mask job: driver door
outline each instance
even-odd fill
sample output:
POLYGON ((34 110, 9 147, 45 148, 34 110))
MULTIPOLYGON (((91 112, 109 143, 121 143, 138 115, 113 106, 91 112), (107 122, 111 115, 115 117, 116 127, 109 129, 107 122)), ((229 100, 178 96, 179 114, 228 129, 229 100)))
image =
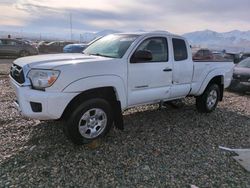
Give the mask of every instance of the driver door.
POLYGON ((139 104, 143 104, 157 102, 169 98, 170 94, 170 90, 172 83, 172 64, 169 60, 169 53, 168 41, 166 37, 152 37, 146 39, 142 41, 133 53, 129 61, 128 70, 128 106, 134 106, 139 104), (135 54, 139 51, 147 51, 151 52, 152 56, 152 60, 143 60, 135 62, 131 60, 135 54))

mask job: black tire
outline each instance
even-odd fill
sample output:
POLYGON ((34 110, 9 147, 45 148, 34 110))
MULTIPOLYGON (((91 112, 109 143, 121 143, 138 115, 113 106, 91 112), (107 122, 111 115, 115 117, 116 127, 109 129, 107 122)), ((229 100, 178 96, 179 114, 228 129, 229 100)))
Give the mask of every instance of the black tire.
POLYGON ((30 55, 28 51, 24 50, 22 50, 21 52, 20 50, 19 56, 21 57, 25 57, 30 55))
MULTIPOLYGON (((82 103, 74 109, 72 109, 72 114, 70 114, 68 120, 66 120, 65 129, 64 129, 66 134, 72 142, 78 145, 81 145, 90 143, 95 140, 107 134, 111 127, 113 123, 113 114, 111 106, 106 100, 100 98, 96 98, 94 99, 90 99, 82 103), (92 125, 96 128, 87 128, 91 122, 90 123, 90 119, 86 120, 81 120, 82 117, 83 119, 83 115, 89 112, 89 115, 92 112, 91 109, 95 110, 100 109, 105 115, 106 119, 106 123, 104 128, 100 128, 101 126, 98 129, 98 125, 92 125), (92 129, 95 129, 98 133, 99 129, 103 129, 96 137, 92 138, 87 137, 88 134, 91 135, 92 129), (78 124, 82 124, 82 121, 85 121, 85 126, 82 126, 88 129, 84 131, 85 136, 81 134, 80 129, 81 126, 78 124)), ((102 121, 98 119, 97 121, 102 121)))
POLYGON ((220 96, 220 90, 218 85, 216 84, 210 84, 206 89, 202 95, 197 97, 196 98, 196 107, 199 112, 204 113, 209 113, 213 111, 214 111, 217 106, 220 96), (209 105, 210 103, 207 101, 209 100, 208 98, 212 96, 210 95, 212 91, 216 92, 217 98, 216 96, 216 100, 214 97, 214 102, 209 105))

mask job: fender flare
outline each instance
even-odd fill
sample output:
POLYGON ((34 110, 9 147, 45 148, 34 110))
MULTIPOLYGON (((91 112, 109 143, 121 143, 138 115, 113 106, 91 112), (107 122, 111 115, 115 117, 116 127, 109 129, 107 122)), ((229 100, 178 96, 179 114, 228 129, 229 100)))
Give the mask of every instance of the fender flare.
POLYGON ((215 69, 217 70, 212 70, 212 71, 208 73, 201 85, 197 93, 197 96, 201 95, 205 90, 212 79, 218 76, 221 76, 222 77, 222 81, 221 79, 222 83, 220 84, 224 84, 225 73, 222 74, 222 73, 221 69, 215 69))
POLYGON ((63 92, 72 93, 81 93, 88 90, 93 89, 105 87, 113 87, 115 91, 116 95, 117 101, 120 101, 121 105, 121 109, 125 109, 127 106, 127 97, 126 93, 127 93, 126 89, 125 84, 122 78, 116 75, 97 75, 99 76, 94 76, 86 77, 79 79, 71 83, 62 90, 63 92))

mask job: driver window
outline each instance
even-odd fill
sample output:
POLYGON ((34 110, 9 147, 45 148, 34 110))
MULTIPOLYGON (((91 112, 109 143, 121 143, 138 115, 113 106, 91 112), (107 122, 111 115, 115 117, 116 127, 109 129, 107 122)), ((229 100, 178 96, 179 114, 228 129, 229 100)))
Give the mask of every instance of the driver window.
MULTIPOLYGON (((151 38, 147 39, 140 44, 140 45, 135 52, 135 53, 138 51, 148 51, 152 53, 152 60, 146 62, 167 62, 168 60, 168 50, 167 39, 162 37, 158 37, 156 38, 151 38)), ((142 61, 141 63, 143 63, 142 61)))

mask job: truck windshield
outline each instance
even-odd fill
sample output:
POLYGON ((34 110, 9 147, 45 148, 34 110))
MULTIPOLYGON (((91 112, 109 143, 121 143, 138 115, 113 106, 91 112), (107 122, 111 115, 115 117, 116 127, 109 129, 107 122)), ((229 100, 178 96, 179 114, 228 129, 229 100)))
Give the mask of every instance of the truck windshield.
POLYGON ((90 55, 102 56, 104 57, 117 58, 122 58, 125 53, 130 46, 135 40, 139 35, 115 34, 111 34, 113 35, 109 35, 98 40, 92 44, 82 52, 85 54, 90 55))
POLYGON ((243 67, 250 68, 250 58, 248 58, 242 61, 238 64, 238 67, 243 67))

